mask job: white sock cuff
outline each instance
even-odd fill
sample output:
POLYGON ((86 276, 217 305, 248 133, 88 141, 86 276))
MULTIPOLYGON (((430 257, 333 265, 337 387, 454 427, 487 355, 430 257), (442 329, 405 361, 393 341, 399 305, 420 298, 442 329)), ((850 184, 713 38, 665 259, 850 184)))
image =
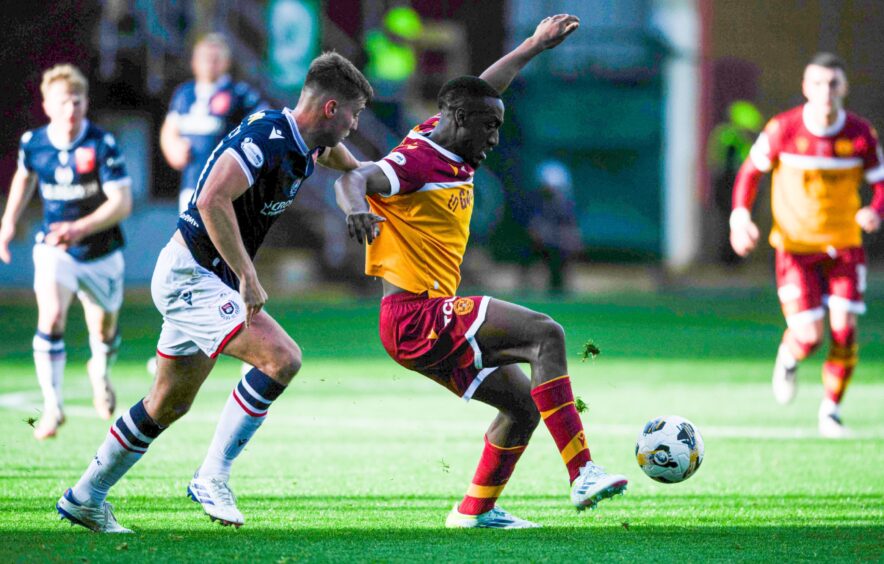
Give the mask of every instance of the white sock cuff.
POLYGON ((61 354, 65 352, 65 344, 63 338, 59 337, 58 339, 51 340, 45 335, 39 332, 34 335, 32 343, 34 352, 42 353, 57 354, 61 354))

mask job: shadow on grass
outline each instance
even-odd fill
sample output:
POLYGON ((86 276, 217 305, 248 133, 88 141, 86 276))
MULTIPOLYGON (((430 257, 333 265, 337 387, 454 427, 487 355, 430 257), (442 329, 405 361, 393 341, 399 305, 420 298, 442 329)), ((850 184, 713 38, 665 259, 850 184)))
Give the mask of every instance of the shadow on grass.
POLYGON ((229 560, 264 562, 421 562, 451 562, 620 561, 624 562, 715 561, 877 561, 884 555, 884 531, 870 497, 845 499, 841 496, 792 496, 774 501, 767 496, 737 498, 727 495, 686 496, 667 500, 665 506, 648 496, 634 496, 622 504, 611 503, 604 511, 575 515, 558 496, 513 496, 509 501, 516 514, 542 522, 544 528, 527 530, 448 530, 442 526, 450 498, 435 496, 366 496, 250 496, 239 501, 248 521, 242 529, 223 528, 208 521, 195 505, 181 498, 132 496, 118 497, 118 519, 135 530, 135 535, 99 535, 57 520, 50 499, 2 498, 6 520, 0 518, 0 562, 167 562, 215 562, 229 560), (814 524, 785 524, 792 520, 814 524), (624 522, 625 513, 635 518, 624 522))
POLYGON ((884 552, 884 534, 881 527, 723 527, 609 526, 580 528, 549 528, 511 531, 479 530, 415 529, 299 528, 288 530, 250 528, 238 530, 214 528, 207 530, 165 528, 139 532, 134 535, 99 535, 80 530, 37 531, 12 533, 0 531, 0 557, 4 562, 61 561, 98 562, 146 561, 211 562, 230 560, 269 562, 333 561, 452 561, 461 562, 606 561, 653 562, 684 561, 801 561, 805 560, 844 561, 879 560, 884 552))

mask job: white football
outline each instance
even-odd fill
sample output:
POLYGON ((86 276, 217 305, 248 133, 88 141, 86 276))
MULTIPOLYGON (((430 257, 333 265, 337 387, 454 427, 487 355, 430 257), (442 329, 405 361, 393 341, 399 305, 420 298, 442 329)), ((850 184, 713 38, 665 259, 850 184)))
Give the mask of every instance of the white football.
POLYGON ((699 469, 704 455, 704 442, 698 429, 694 424, 680 416, 671 415, 655 418, 645 425, 636 442, 635 453, 637 461, 644 473, 655 480, 666 483, 676 483, 687 479, 699 469))

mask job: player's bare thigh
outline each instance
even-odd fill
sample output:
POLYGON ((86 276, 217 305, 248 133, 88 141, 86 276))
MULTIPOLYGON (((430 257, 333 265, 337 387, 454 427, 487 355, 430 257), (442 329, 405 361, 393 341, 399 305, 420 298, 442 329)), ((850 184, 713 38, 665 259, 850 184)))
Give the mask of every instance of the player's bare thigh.
POLYGON ((89 334, 95 336, 100 336, 102 341, 107 342, 114 338, 117 332, 117 326, 119 315, 119 311, 108 311, 104 309, 99 305, 85 292, 80 295, 80 300, 83 306, 86 323, 89 334))
POLYGON ((476 339, 482 351, 484 366, 500 366, 522 362, 530 363, 532 368, 532 381, 533 385, 567 374, 567 363, 565 355, 564 334, 562 327, 547 315, 518 305, 495 299, 491 299, 488 306, 484 323, 476 334, 476 339))
POLYGON ((282 385, 288 385, 300 369, 302 356, 300 348, 282 327, 268 314, 263 310, 252 318, 250 326, 239 331, 227 344, 223 353, 243 361, 257 368, 282 385))
POLYGON ((53 280, 40 281, 35 289, 36 300, 38 307, 38 330, 43 333, 53 335, 62 334, 66 327, 67 314, 73 300, 74 292, 65 286, 53 280))

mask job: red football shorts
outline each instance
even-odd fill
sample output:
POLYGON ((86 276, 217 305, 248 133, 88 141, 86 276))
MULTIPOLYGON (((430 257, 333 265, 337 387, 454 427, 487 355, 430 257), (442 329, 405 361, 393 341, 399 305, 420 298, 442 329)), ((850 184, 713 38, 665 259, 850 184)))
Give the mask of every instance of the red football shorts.
POLYGON ((482 362, 482 354, 475 337, 484 321, 490 297, 486 296, 428 298, 426 294, 398 293, 383 298, 381 302, 379 327, 382 344, 390 356, 402 366, 427 376, 459 396, 468 401, 486 376, 498 367, 484 368, 482 362))
POLYGON ((776 253, 776 271, 778 294, 787 323, 791 326, 811 323, 825 316, 824 305, 831 309, 839 309, 861 315, 867 310, 862 296, 866 286, 865 254, 862 248, 847 248, 826 253, 794 254, 778 249, 776 253))

